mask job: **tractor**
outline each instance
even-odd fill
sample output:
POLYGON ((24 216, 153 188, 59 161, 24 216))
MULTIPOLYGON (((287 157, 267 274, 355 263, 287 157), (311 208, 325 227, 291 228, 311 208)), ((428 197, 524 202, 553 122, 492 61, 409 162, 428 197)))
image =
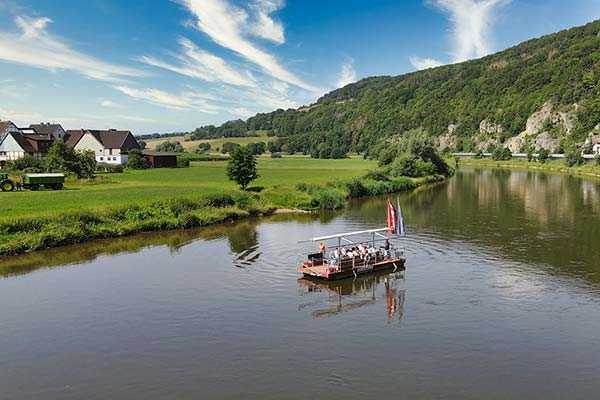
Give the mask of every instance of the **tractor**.
POLYGON ((0 189, 4 192, 9 192, 15 190, 16 186, 14 181, 10 179, 7 173, 0 173, 0 189))

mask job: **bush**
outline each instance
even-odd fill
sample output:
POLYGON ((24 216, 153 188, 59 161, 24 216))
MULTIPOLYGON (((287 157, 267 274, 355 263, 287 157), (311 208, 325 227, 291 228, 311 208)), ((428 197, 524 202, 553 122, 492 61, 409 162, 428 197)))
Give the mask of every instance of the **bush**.
POLYGON ((249 152, 254 155, 260 155, 265 153, 267 148, 266 143, 262 142, 257 142, 259 143, 249 143, 246 147, 249 152))
POLYGON ((124 169, 123 165, 119 164, 100 163, 96 163, 96 171, 98 172, 111 173, 121 173, 125 170, 124 169))
POLYGON ((383 171, 377 170, 373 170, 368 172, 365 176, 366 179, 369 179, 377 181, 389 181, 390 179, 383 171))
POLYGON ((282 153, 280 152, 272 152, 270 156, 271 158, 275 159, 282 158, 282 153))
POLYGON ((542 163, 546 163, 548 161, 550 153, 548 150, 544 149, 540 149, 538 152, 538 162, 542 163))
POLYGON ((206 195, 204 201, 205 205, 212 207, 220 208, 229 207, 235 205, 235 200, 231 195, 227 194, 209 194, 211 195, 206 195))
POLYGON ((44 168, 42 161, 33 157, 29 155, 26 155, 20 159, 8 161, 6 164, 6 169, 16 171, 41 172, 43 172, 44 168))
POLYGON ((580 150, 576 147, 570 147, 565 153, 565 163, 566 163, 568 167, 573 167, 583 165, 585 161, 582 155, 580 150))
POLYGON ((89 178, 93 177, 96 169, 96 162, 93 153, 91 154, 87 152, 77 152, 73 149, 69 147, 62 141, 55 141, 50 148, 44 161, 45 170, 49 172, 57 171, 75 175, 78 178, 89 178))
POLYGON ((241 147, 238 143, 230 142, 227 142, 223 143, 221 151, 224 154, 230 154, 241 147))
POLYGON ((206 142, 202 142, 204 143, 199 143, 197 148, 196 151, 196 152, 201 153, 205 153, 211 150, 211 144, 206 142))
POLYGON ((150 167, 150 165, 139 149, 133 149, 129 151, 128 156, 127 168, 132 169, 140 170, 141 169, 146 169, 150 167))
POLYGON ((185 168, 190 166, 190 159, 188 158, 181 157, 177 157, 177 167, 180 168, 185 168))
POLYGON ((184 149, 180 142, 172 141, 166 141, 161 143, 157 146, 155 150, 159 152, 174 152, 179 153, 184 151, 184 149))
POLYGON ((512 158, 512 154, 508 148, 502 147, 497 147, 492 154, 492 159, 496 161, 504 161, 509 160, 512 158))
POLYGON ((600 166, 600 154, 596 154, 594 158, 595 162, 596 165, 599 166, 600 166))

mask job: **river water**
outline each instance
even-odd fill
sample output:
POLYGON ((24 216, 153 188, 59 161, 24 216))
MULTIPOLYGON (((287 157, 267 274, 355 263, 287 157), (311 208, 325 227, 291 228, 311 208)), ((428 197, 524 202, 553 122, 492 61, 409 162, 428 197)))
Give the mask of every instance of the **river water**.
POLYGON ((476 399, 586 399, 597 398, 600 385, 600 182, 531 172, 463 169, 450 182, 399 196, 407 219, 408 236, 402 241, 407 257, 406 271, 323 285, 301 280, 296 270, 299 252, 313 250, 297 241, 317 235, 384 226, 385 198, 354 202, 344 211, 313 216, 282 216, 190 231, 147 234, 32 254, 0 262, 0 399, 276 399, 339 398, 476 399))

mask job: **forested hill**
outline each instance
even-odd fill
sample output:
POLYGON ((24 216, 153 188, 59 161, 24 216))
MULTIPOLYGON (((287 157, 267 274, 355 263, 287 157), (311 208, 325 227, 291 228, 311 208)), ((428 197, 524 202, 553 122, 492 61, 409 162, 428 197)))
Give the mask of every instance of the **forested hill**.
POLYGON ((562 148, 567 145, 583 142, 600 122, 600 20, 586 25, 528 41, 514 47, 480 59, 394 77, 385 76, 368 78, 334 91, 320 98, 315 104, 294 110, 278 110, 271 113, 259 114, 238 125, 243 131, 268 130, 281 137, 288 150, 307 152, 319 157, 336 157, 348 151, 371 152, 387 140, 412 129, 421 128, 436 139, 440 146, 463 150, 498 144, 510 145, 513 150, 526 145, 562 148))

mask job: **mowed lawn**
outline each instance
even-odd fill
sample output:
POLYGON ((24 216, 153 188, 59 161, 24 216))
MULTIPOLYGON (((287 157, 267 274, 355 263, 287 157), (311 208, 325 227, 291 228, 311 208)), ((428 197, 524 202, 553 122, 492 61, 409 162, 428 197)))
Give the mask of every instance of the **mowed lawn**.
MULTIPOLYGON (((0 219, 28 216, 42 216, 76 210, 91 209, 99 209, 130 204, 142 204, 158 200, 181 197, 192 198, 211 193, 226 192, 238 189, 226 176, 226 162, 195 162, 193 167, 174 169, 160 169, 136 171, 127 171, 121 174, 111 174, 101 175, 97 182, 89 183, 67 182, 63 191, 28 191, 4 193, 0 192, 3 212, 0 219)), ((337 179, 351 178, 362 175, 376 166, 376 162, 359 159, 329 160, 321 160, 297 158, 284 158, 280 159, 260 158, 258 170, 261 177, 251 185, 267 187, 280 186, 284 192, 286 186, 292 187, 299 182, 320 184, 337 179)))

